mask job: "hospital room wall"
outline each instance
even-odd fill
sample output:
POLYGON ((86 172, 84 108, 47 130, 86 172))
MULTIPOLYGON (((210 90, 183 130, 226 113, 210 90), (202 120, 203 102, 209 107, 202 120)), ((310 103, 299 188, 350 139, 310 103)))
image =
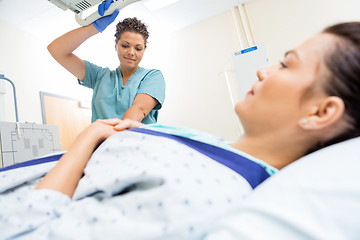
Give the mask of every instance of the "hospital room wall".
MULTIPOLYGON (((16 90, 19 120, 21 122, 42 123, 42 118, 40 98, 39 92, 42 91, 70 97, 85 96, 89 96, 89 90, 79 86, 77 86, 76 79, 63 69, 52 59, 46 48, 50 40, 37 36, 33 35, 21 29, 0 21, 1 36, 0 39, 0 73, 4 74, 8 78, 15 84, 16 90)), ((0 121, 4 121, 15 122, 15 116, 12 90, 11 85, 7 82, 0 81, 1 84, 5 87, 6 93, 0 93, 0 121)), ((55 38, 55 36, 49 33, 48 38, 55 38)))
MULTIPOLYGON (((157 56, 156 60, 164 74, 167 86, 166 96, 166 100, 159 116, 159 123, 178 125, 197 129, 205 131, 228 140, 234 140, 239 136, 238 120, 234 113, 229 93, 225 76, 225 72, 232 69, 231 58, 231 53, 240 50, 240 44, 236 34, 236 30, 233 16, 230 10, 209 19, 197 23, 150 42, 153 48, 148 50, 147 56, 157 56)), ((150 62, 144 62, 144 65, 150 65, 150 62)), ((146 60, 152 61, 154 58, 150 58, 146 60)))
MULTIPOLYGON (((39 61, 38 56, 43 54, 37 44, 36 38, 12 26, 0 21, 1 36, 0 41, 0 50, 1 54, 0 59, 0 71, 15 84, 16 88, 18 110, 20 119, 27 114, 26 112, 37 108, 38 104, 33 104, 35 103, 31 100, 27 102, 32 105, 26 106, 24 99, 34 99, 32 90, 37 87, 39 78, 40 80, 41 71, 33 67, 34 63, 39 61)), ((2 82, 3 85, 6 92, 0 94, 0 102, 1 104, 0 121, 15 121, 13 97, 11 85, 7 82, 2 82)), ((38 100, 39 96, 35 99, 38 100)))
POLYGON ((268 0, 255 0, 246 4, 246 7, 256 44, 264 43, 267 48, 267 52, 271 63, 277 63, 282 59, 285 52, 299 44, 308 38, 318 33, 331 24, 347 21, 360 21, 359 13, 360 5, 360 0, 268 0))

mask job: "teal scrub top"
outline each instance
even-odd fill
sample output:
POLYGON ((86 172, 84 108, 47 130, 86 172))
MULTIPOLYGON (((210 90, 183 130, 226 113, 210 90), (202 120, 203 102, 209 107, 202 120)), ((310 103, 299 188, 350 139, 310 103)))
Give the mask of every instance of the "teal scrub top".
POLYGON ((93 89, 92 104, 92 122, 98 119, 119 118, 121 119, 125 113, 132 105, 137 94, 142 93, 149 95, 159 102, 142 121, 143 124, 157 123, 158 111, 164 102, 165 96, 165 80, 160 70, 152 69, 145 69, 141 67, 130 77, 126 85, 123 85, 122 75, 119 67, 115 70, 100 67, 87 61, 83 61, 86 65, 86 71, 84 81, 79 81, 79 84, 93 89))

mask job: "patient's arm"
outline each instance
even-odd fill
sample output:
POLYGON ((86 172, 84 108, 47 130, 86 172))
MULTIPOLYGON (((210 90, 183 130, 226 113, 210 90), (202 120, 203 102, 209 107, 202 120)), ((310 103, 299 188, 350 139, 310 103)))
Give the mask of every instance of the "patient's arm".
POLYGON ((117 132, 113 126, 98 122, 94 122, 79 135, 70 147, 70 149, 62 156, 57 164, 43 179, 37 186, 36 189, 50 189, 61 192, 71 197, 72 197, 80 179, 83 175, 83 171, 91 155, 98 145, 102 143, 106 139, 117 132))

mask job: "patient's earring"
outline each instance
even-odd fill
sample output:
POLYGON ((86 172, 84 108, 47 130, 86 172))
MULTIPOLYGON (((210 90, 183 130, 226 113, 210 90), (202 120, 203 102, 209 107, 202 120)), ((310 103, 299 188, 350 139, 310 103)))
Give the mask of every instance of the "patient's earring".
POLYGON ((306 125, 310 122, 309 121, 307 118, 303 118, 300 120, 301 124, 306 125))

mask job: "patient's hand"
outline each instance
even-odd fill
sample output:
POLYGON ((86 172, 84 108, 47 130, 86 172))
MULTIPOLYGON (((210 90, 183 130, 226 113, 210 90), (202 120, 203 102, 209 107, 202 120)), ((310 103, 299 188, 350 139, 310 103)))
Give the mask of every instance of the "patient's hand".
POLYGON ((133 120, 127 119, 122 120, 117 118, 113 118, 115 119, 97 119, 96 122, 100 122, 114 127, 112 128, 117 131, 121 131, 132 128, 137 128, 142 126, 145 125, 141 123, 133 120))

